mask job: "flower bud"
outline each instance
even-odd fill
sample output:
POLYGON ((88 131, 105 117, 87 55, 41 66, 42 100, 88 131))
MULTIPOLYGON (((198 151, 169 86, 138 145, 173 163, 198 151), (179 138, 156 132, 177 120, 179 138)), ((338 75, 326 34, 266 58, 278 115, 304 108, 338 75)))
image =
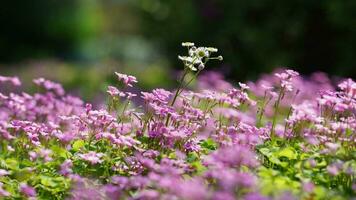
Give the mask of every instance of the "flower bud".
POLYGON ((194 43, 190 42, 183 42, 182 45, 184 47, 189 47, 194 46, 194 43))
POLYGON ((205 67, 206 66, 202 63, 200 63, 198 67, 199 70, 203 70, 205 67))

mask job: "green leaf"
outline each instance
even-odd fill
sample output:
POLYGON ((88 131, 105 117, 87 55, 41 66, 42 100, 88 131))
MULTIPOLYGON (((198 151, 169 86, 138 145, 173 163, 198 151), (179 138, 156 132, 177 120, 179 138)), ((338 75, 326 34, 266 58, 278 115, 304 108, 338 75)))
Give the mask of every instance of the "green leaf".
POLYGON ((271 156, 272 153, 271 153, 270 149, 266 148, 262 148, 258 150, 264 155, 268 157, 271 156))
POLYGON ((199 157, 197 153, 195 152, 190 152, 187 157, 187 162, 191 163, 195 161, 199 160, 199 157))
POLYGON ((278 157, 285 157, 289 159, 289 160, 293 160, 297 159, 297 154, 294 148, 290 147, 286 147, 288 148, 285 148, 282 150, 278 152, 278 157))
POLYGON ((206 171, 207 168, 203 165, 202 164, 200 161, 196 161, 192 163, 192 165, 196 170, 198 174, 202 174, 205 170, 206 171))
POLYGON ((47 187, 51 187, 53 188, 57 186, 58 185, 55 181, 54 182, 52 177, 45 176, 41 176, 40 179, 41 184, 47 187))
POLYGON ((316 167, 319 168, 323 168, 327 166, 328 165, 326 161, 325 160, 321 160, 319 163, 318 161, 316 167))
POLYGON ((15 159, 9 158, 5 160, 6 166, 8 168, 12 170, 17 170, 19 167, 18 161, 15 159))
POLYGON ((208 138, 208 139, 204 141, 201 143, 201 147, 211 150, 216 150, 217 146, 217 145, 214 140, 213 140, 210 138, 208 138))
POLYGON ((176 159, 177 158, 176 153, 177 152, 171 152, 170 154, 169 152, 168 158, 172 159, 176 159))
POLYGON ((21 169, 15 172, 14 175, 17 180, 21 182, 21 181, 25 181, 29 179, 33 176, 33 174, 30 170, 29 168, 23 168, 25 169, 21 169))
POLYGON ((74 142, 72 146, 72 147, 74 151, 78 151, 82 148, 84 147, 85 143, 83 140, 78 140, 74 142))
MULTIPOLYGON (((51 149, 53 151, 54 155, 59 156, 57 157, 67 158, 67 153, 69 153, 69 152, 65 150, 65 149, 58 146, 52 146, 51 149)), ((74 144, 73 145, 74 147, 74 144)))
POLYGON ((281 161, 277 158, 279 157, 272 156, 270 158, 269 156, 269 161, 274 164, 279 165, 281 164, 281 161))

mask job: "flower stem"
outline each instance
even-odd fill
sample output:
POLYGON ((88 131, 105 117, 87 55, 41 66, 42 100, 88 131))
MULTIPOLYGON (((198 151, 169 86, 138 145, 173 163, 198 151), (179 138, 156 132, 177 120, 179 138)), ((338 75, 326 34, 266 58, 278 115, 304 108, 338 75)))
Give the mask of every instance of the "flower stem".
MULTIPOLYGON (((180 79, 179 84, 179 85, 176 91, 173 99, 170 105, 171 106, 173 106, 174 105, 176 101, 178 96, 179 96, 180 92, 180 90, 184 87, 182 87, 185 77, 188 73, 188 68, 187 66, 184 70, 183 74, 180 79)), ((169 122, 171 116, 172 115, 168 114, 167 119, 165 125, 167 126, 169 122)))
POLYGON ((280 102, 282 98, 284 92, 284 88, 282 88, 279 93, 278 98, 275 104, 275 108, 273 118, 271 132, 271 138, 273 139, 275 135, 275 129, 277 118, 278 113, 279 109, 280 102))

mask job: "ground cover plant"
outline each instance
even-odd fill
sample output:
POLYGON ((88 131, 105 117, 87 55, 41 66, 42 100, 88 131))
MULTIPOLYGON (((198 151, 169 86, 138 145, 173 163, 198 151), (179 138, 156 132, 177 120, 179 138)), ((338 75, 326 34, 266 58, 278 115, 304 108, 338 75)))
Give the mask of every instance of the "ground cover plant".
MULTIPOLYGON (((217 56, 217 49, 208 47, 197 47, 188 42, 182 44, 188 51, 186 56, 178 56, 184 67, 177 90, 171 91, 160 88, 143 92, 134 92, 136 77, 116 72, 117 85, 107 87, 108 100, 106 106, 98 109, 76 97, 66 94, 60 84, 41 78, 33 80, 39 91, 33 94, 23 92, 0 93, 0 199, 186 199, 190 200, 203 199, 225 200, 234 199, 259 200, 272 199, 355 199, 356 184, 355 180, 356 158, 355 146, 356 112, 356 83, 348 78, 334 86, 325 74, 317 73, 309 77, 302 77, 296 71, 285 69, 270 75, 263 76, 256 82, 238 83, 236 87, 225 81, 220 75, 213 72, 201 73, 210 61, 221 61, 223 56, 217 56)), ((0 76, 0 83, 14 89, 22 84, 17 77, 0 76)))

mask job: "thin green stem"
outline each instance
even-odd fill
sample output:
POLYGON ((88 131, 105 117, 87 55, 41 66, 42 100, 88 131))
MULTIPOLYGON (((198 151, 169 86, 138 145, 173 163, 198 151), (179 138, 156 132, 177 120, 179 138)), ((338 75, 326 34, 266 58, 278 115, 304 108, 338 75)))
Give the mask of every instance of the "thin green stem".
MULTIPOLYGON (((196 59, 196 57, 189 66, 185 66, 183 74, 179 82, 179 85, 177 89, 173 99, 170 105, 170 106, 174 106, 175 103, 179 95, 183 90, 186 87, 197 77, 201 70, 200 70, 195 74, 193 78, 188 81, 184 86, 184 80, 189 71, 190 67, 193 66, 196 59)), ((172 115, 168 114, 167 119, 165 124, 166 126, 170 123, 169 122, 171 116, 172 115)))
POLYGON ((188 86, 193 80, 195 80, 201 71, 200 69, 198 72, 197 70, 197 72, 185 85, 181 88, 184 88, 188 86))
POLYGON ((275 128, 277 120, 277 116, 279 111, 279 106, 284 92, 284 88, 281 88, 280 92, 279 93, 278 98, 275 104, 275 108, 274 113, 272 124, 271 133, 271 138, 273 139, 275 135, 275 128))
POLYGON ((170 105, 171 106, 173 106, 174 105, 176 100, 177 100, 177 98, 179 95, 181 88, 183 88, 183 86, 182 86, 184 82, 185 77, 188 73, 189 71, 187 66, 184 70, 183 74, 179 82, 179 85, 177 89, 174 97, 170 105))
POLYGON ((119 120, 119 124, 121 122, 125 112, 127 108, 130 103, 130 100, 127 100, 121 113, 119 117, 118 115, 119 120))
POLYGON ((258 118, 257 127, 260 127, 262 122, 262 118, 264 113, 264 109, 266 105, 265 103, 267 94, 267 92, 265 91, 262 103, 258 114, 259 114, 258 118))
MULTIPOLYGON (((170 105, 171 106, 173 106, 175 103, 180 93, 180 91, 182 87, 185 77, 188 73, 189 72, 189 68, 187 67, 185 67, 182 77, 180 78, 179 85, 176 91, 173 99, 170 105)), ((169 122, 171 116, 172 115, 168 114, 167 119, 165 125, 167 126, 169 122)))

